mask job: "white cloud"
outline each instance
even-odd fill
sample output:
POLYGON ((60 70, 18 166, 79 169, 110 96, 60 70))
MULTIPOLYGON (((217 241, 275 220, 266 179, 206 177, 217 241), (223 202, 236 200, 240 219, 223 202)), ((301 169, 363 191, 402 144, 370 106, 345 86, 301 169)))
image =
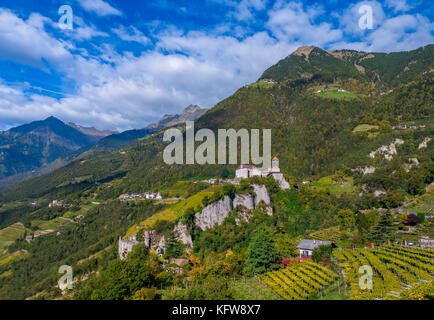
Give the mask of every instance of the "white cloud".
POLYGON ((359 25, 359 21, 362 16, 359 12, 359 8, 362 6, 368 6, 372 8, 373 20, 373 30, 378 29, 382 25, 386 18, 386 17, 381 4, 376 1, 363 1, 352 5, 347 9, 344 12, 340 18, 340 28, 345 34, 353 36, 362 37, 372 31, 368 29, 361 29, 359 25))
POLYGON ((122 25, 121 25, 117 28, 113 28, 111 29, 113 33, 114 33, 120 38, 125 41, 132 41, 144 44, 148 44, 150 40, 139 30, 133 26, 126 27, 122 25))
POLYGON ((116 15, 121 16, 122 14, 123 13, 106 2, 102 0, 78 0, 78 1, 85 10, 92 12, 94 12, 100 16, 116 15))
POLYGON ((75 25, 73 30, 65 30, 70 37, 77 40, 89 40, 94 37, 103 36, 101 37, 106 37, 110 36, 107 33, 99 31, 96 27, 92 26, 88 26, 81 18, 76 16, 75 18, 74 16, 74 23, 75 25))
POLYGON ((339 29, 334 29, 332 25, 325 22, 315 23, 315 18, 322 13, 322 9, 313 7, 308 10, 304 10, 301 3, 292 2, 288 3, 278 1, 269 13, 269 20, 266 25, 268 28, 276 38, 282 41, 295 44, 310 44, 323 47, 329 43, 333 42, 342 38, 342 33, 339 29))
POLYGON ((0 58, 10 60, 40 68, 44 67, 43 59, 53 64, 58 66, 66 61, 69 61, 73 58, 69 51, 65 49, 61 41, 53 38, 44 30, 43 26, 47 19, 37 14, 33 14, 25 21, 18 17, 9 10, 0 8, 0 58))
POLYGON ((386 0, 385 2, 387 6, 393 8, 394 12, 400 12, 398 11, 404 12, 408 11, 413 7, 409 5, 406 0, 386 0))

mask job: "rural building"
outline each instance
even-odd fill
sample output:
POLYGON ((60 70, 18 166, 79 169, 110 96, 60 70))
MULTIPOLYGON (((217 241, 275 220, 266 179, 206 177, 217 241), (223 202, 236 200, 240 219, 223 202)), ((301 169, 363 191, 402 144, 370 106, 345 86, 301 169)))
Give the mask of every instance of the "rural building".
POLYGON ((299 254, 300 258, 303 257, 311 257, 314 249, 318 248, 320 246, 332 246, 334 242, 328 241, 302 239, 296 248, 299 250, 299 254))
POLYGON ((434 237, 422 236, 419 240, 419 245, 421 248, 430 247, 434 247, 434 237))
POLYGON ((189 260, 187 259, 171 259, 170 262, 170 264, 175 264, 180 267, 184 265, 189 263, 189 260))

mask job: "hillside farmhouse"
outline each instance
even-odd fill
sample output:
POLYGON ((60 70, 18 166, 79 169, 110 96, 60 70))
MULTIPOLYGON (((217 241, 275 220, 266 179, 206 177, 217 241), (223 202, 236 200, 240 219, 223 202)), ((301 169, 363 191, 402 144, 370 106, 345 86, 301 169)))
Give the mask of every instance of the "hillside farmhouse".
POLYGON ((299 250, 299 256, 300 258, 305 257, 311 257, 314 250, 320 246, 333 246, 333 242, 329 241, 302 239, 296 248, 299 250))

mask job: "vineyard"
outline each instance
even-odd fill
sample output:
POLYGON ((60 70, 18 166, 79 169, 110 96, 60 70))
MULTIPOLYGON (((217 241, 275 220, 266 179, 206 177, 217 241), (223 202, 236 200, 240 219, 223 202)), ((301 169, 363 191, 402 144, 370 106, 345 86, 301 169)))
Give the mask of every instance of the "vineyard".
POLYGON ((373 249, 343 250, 335 250, 333 254, 339 265, 344 271, 346 280, 350 287, 350 299, 398 299, 404 291, 413 287, 421 283, 428 283, 432 282, 434 274, 434 251, 425 249, 409 247, 389 246, 391 245, 373 249), (373 274, 372 276, 373 282, 372 289, 361 289, 359 285, 359 278, 363 275, 359 273, 359 268, 364 265, 372 267, 373 274))
POLYGON ((307 299, 311 296, 316 294, 331 284, 336 280, 337 275, 328 269, 316 263, 308 261, 290 265, 287 269, 281 269, 277 271, 270 272, 232 283, 232 288, 235 293, 235 299, 258 300, 296 300, 307 299))
POLYGON ((344 232, 340 231, 338 227, 331 227, 331 228, 319 230, 310 234, 309 233, 309 238, 312 239, 326 241, 330 241, 335 242, 341 240, 343 233, 344 232))

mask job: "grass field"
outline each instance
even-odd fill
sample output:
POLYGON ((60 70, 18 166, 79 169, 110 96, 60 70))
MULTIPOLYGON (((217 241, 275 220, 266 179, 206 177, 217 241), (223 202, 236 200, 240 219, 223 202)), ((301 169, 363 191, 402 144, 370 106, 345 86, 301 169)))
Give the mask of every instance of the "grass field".
POLYGON ((38 220, 34 220, 31 222, 32 226, 37 228, 41 230, 60 230, 63 228, 72 224, 73 223, 65 219, 59 217, 48 221, 38 220))
POLYGON ((349 92, 329 91, 325 92, 316 93, 319 95, 319 96, 330 99, 341 100, 351 100, 359 98, 366 97, 366 95, 362 94, 357 94, 349 92))
POLYGON ((95 204, 90 203, 90 204, 81 205, 80 210, 75 212, 71 211, 67 211, 63 216, 66 218, 73 219, 77 216, 80 215, 86 216, 89 211, 99 205, 95 204))
POLYGON ((23 237, 25 232, 25 228, 23 224, 21 223, 16 223, 6 228, 0 230, 0 250, 11 244, 16 240, 23 237))
POLYGON ((259 86, 259 88, 263 89, 267 89, 272 87, 275 86, 276 86, 276 84, 270 83, 263 81, 258 81, 258 82, 251 84, 248 86, 254 88, 259 86))
POLYGON ((17 251, 13 253, 7 253, 5 250, 2 254, 0 251, 0 266, 2 266, 14 260, 20 259, 24 257, 26 254, 27 253, 23 250, 24 251, 17 251))
POLYGON ((379 126, 366 124, 360 124, 354 128, 352 132, 355 133, 360 132, 364 132, 372 130, 375 130, 379 128, 379 126))
POLYGON ((334 181, 335 177, 333 176, 327 176, 329 177, 324 177, 322 178, 317 181, 311 183, 310 186, 317 188, 322 188, 331 193, 332 194, 339 195, 343 193, 350 193, 355 191, 354 182, 352 177, 349 177, 345 178, 341 181, 334 181))

